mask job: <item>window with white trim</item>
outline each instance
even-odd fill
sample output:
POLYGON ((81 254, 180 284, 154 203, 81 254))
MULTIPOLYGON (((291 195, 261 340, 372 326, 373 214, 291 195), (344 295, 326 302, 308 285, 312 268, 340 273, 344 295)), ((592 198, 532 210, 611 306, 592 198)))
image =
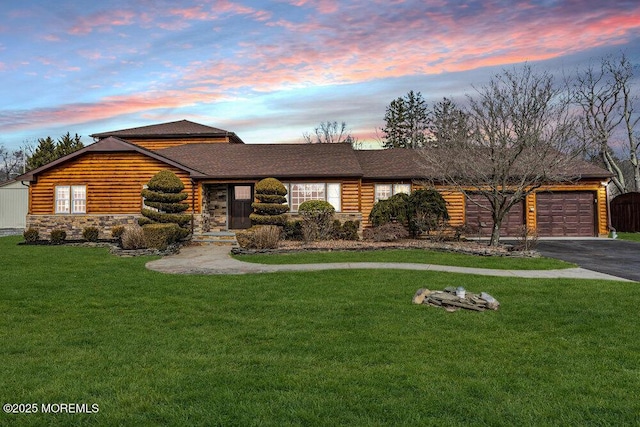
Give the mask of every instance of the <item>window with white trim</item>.
POLYGON ((396 194, 401 193, 409 194, 411 191, 411 184, 375 184, 375 201, 376 203, 381 200, 385 200, 396 194))
POLYGON ((341 183, 290 183, 285 185, 288 192, 286 197, 290 207, 290 212, 297 212, 300 205, 304 202, 310 200, 323 200, 329 202, 334 207, 337 212, 341 211, 341 183))
POLYGON ((86 186, 82 185, 77 186, 55 186, 55 214, 81 214, 86 213, 86 186))

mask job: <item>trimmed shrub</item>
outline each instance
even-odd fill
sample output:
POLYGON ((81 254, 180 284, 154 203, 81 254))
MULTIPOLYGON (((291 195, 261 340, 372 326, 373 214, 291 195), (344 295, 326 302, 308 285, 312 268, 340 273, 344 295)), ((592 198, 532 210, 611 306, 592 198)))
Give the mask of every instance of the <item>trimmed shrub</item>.
POLYGON ((374 226, 379 226, 387 223, 396 222, 403 224, 407 223, 408 219, 408 207, 409 195, 402 193, 398 193, 388 199, 377 202, 373 207, 370 213, 369 218, 371 222, 374 226))
POLYGON ((144 198, 144 203, 145 207, 141 210, 143 217, 138 219, 138 225, 143 226, 159 223, 162 224, 175 224, 182 228, 187 229, 190 224, 192 219, 192 215, 180 213, 185 211, 189 208, 189 204, 180 202, 188 198, 188 194, 182 192, 184 189, 184 185, 180 179, 172 172, 168 170, 161 170, 151 178, 147 184, 148 189, 143 189, 141 193, 144 198))
POLYGON ((124 231, 121 236, 121 245, 123 249, 130 250, 141 249, 148 248, 145 240, 145 236, 142 228, 138 226, 132 226, 130 227, 126 227, 124 231))
POLYGON ((408 204, 409 229, 414 236, 424 233, 427 233, 433 230, 442 229, 449 217, 445 201, 441 194, 435 190, 415 190, 409 195, 408 204))
POLYGON ((258 213, 264 216, 277 216, 287 212, 290 208, 288 206, 283 204, 269 203, 256 202, 251 205, 254 210, 258 213))
POLYGON ((326 240, 330 238, 332 233, 333 217, 335 209, 329 202, 321 200, 310 200, 302 203, 299 207, 298 212, 302 217, 302 225, 303 237, 305 241, 326 240))
POLYGON ((147 209, 142 209, 142 214, 144 215, 144 219, 139 217, 138 223, 141 225, 156 223, 174 223, 180 226, 186 226, 190 223, 191 219, 191 215, 187 214, 183 214, 167 213, 159 212, 147 209), (143 224, 140 224, 142 219, 143 224))
POLYGON ((84 239, 90 242, 95 242, 98 240, 99 236, 99 232, 98 228, 94 227, 87 227, 83 229, 82 235, 84 239))
POLYGON ((65 241, 67 236, 65 231, 61 229, 53 229, 50 235, 50 240, 52 244, 61 244, 65 241))
POLYGON ((142 227, 145 242, 149 248, 155 248, 160 250, 164 250, 171 244, 180 239, 181 229, 177 224, 171 223, 157 223, 155 224, 149 224, 142 227))
POLYGON ((183 192, 177 193, 165 193, 154 191, 147 189, 143 189, 141 193, 142 197, 148 200, 163 200, 168 203, 178 203, 188 198, 188 194, 183 192))
POLYGON ((172 171, 166 170, 161 170, 153 176, 147 184, 147 188, 153 192, 157 192, 163 195, 166 193, 181 193, 184 189, 184 185, 180 179, 172 171))
POLYGON ((253 225, 285 225, 287 217, 284 214, 289 210, 285 197, 287 193, 286 187, 278 180, 274 178, 265 178, 257 183, 255 187, 255 197, 258 201, 251 204, 254 211, 249 217, 253 225))
POLYGON ((125 227, 122 225, 117 225, 119 226, 114 226, 111 231, 111 235, 113 239, 120 240, 125 230, 125 227))
POLYGON ((26 242, 31 243, 33 243, 37 241, 39 237, 39 232, 36 228, 30 227, 30 228, 26 230, 23 232, 23 236, 26 242))
POLYGON ((283 238, 286 240, 294 240, 298 241, 303 240, 302 221, 298 220, 291 221, 286 221, 283 227, 283 238))
POLYGON ((288 216, 283 214, 281 215, 262 215, 255 213, 250 213, 249 217, 251 221, 254 226, 259 225, 283 225, 287 222, 288 216))
POLYGON ((275 178, 265 178, 257 183, 255 189, 256 194, 277 195, 286 196, 287 192, 286 188, 280 181, 275 178))
POLYGON ((341 224, 339 220, 335 220, 333 224, 333 238, 343 240, 359 240, 358 231, 360 225, 359 221, 354 221, 348 220, 341 224))
POLYGON ((364 240, 372 240, 376 242, 388 242, 406 238, 410 235, 406 228, 402 224, 390 222, 370 229, 364 229, 364 240))

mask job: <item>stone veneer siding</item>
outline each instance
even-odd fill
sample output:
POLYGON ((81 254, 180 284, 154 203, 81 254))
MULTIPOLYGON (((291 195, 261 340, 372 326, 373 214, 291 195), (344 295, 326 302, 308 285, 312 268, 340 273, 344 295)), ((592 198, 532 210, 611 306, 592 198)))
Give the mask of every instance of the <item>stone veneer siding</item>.
POLYGON ((99 229, 99 239, 111 239, 111 230, 114 226, 123 225, 125 226, 137 224, 137 219, 142 215, 135 215, 130 215, 27 215, 26 220, 26 228, 34 228, 38 230, 40 239, 49 239, 52 230, 57 229, 61 229, 65 231, 68 239, 76 240, 81 239, 83 230, 88 227, 95 227, 99 229))

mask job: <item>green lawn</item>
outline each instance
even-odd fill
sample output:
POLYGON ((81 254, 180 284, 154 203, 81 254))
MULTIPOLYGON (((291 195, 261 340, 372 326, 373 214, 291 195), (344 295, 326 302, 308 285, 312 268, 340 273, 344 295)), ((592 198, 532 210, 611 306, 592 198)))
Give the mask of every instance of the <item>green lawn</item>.
POLYGON ((393 262, 416 263, 497 269, 540 270, 570 268, 576 265, 559 260, 541 257, 537 258, 496 257, 459 254, 440 251, 416 249, 401 249, 399 250, 346 251, 318 252, 299 252, 283 254, 271 254, 239 255, 234 257, 242 261, 266 264, 297 264, 347 262, 393 262))
POLYGON ((617 233, 619 239, 623 240, 636 241, 640 242, 640 233, 624 232, 619 232, 621 233, 617 233))
POLYGON ((258 425, 634 425, 640 424, 640 336, 635 329, 640 296, 636 283, 569 280, 539 280, 484 277, 432 272, 360 270, 230 276, 163 275, 143 268, 148 258, 117 258, 103 249, 64 247, 17 246, 18 237, 0 238, 0 361, 0 399, 4 403, 98 403, 98 414, 0 414, 0 425, 133 425, 137 426, 258 425), (461 285, 474 292, 487 291, 503 303, 498 312, 447 312, 432 307, 411 305, 411 297, 419 287, 439 288, 461 285))

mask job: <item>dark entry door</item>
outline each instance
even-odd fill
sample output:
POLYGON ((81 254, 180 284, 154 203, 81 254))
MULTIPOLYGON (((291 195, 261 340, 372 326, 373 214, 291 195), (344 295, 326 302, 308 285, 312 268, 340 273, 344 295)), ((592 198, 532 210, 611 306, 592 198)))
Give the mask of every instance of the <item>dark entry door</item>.
POLYGON ((230 191, 231 195, 230 229, 243 229, 251 227, 251 223, 249 216, 252 211, 251 205, 253 201, 253 187, 250 185, 231 185, 230 191))

